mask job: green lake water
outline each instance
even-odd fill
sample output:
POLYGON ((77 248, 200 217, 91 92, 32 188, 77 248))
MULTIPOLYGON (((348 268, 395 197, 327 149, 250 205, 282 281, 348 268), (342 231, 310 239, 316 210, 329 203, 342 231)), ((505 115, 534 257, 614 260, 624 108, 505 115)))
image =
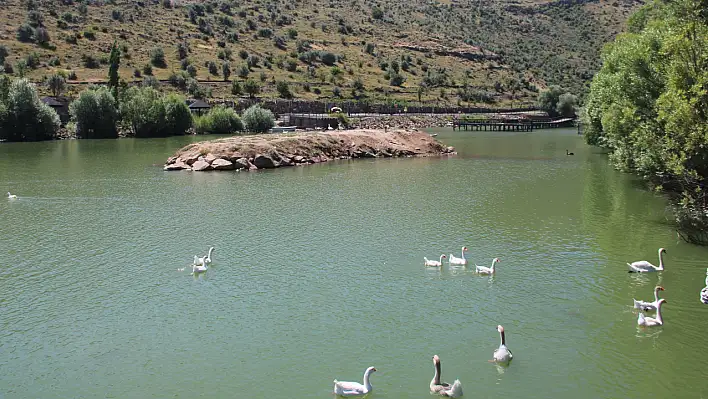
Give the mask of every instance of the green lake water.
POLYGON ((457 148, 458 156, 408 159, 355 160, 261 172, 163 172, 162 162, 194 137, 0 144, 0 192, 18 194, 17 201, 0 200, 0 398, 332 398, 332 379, 360 381, 365 368, 375 366, 372 398, 429 398, 428 385, 433 373, 432 354, 441 357, 443 380, 461 379, 466 397, 547 398, 708 398, 705 360, 708 354, 708 307, 698 301, 708 265, 708 250, 678 241, 664 199, 643 189, 632 176, 613 171, 601 151, 587 146, 571 129, 520 133, 438 131, 440 140, 457 148), (496 276, 481 276, 458 268, 425 269, 422 260, 460 251, 464 244, 473 263, 489 265, 493 256, 501 259, 496 276), (637 329, 631 298, 650 300, 655 283, 665 286, 664 327, 637 329), (628 275, 626 262, 644 259, 657 263, 657 248, 666 247, 666 272, 649 275, 628 275), (499 342, 496 325, 503 324, 515 360, 505 369, 488 362, 499 342), (216 247, 210 270, 196 278, 185 268, 196 254, 203 256, 210 245, 216 247))

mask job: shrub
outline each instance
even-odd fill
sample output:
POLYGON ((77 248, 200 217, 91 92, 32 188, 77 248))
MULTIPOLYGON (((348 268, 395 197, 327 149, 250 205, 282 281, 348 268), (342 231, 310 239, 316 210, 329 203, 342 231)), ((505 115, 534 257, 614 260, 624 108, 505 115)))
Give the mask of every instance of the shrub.
POLYGON ((34 29, 28 24, 25 23, 21 25, 18 28, 16 36, 18 41, 23 42, 32 42, 32 41, 34 37, 34 29))
POLYGON ((245 78, 249 75, 250 71, 247 65, 243 64, 245 65, 241 65, 237 70, 238 77, 245 78))
POLYGON ((48 62, 49 65, 52 66, 60 66, 61 64, 60 58, 56 56, 52 56, 48 62))
POLYGON ((45 83, 47 87, 52 93, 54 97, 61 95, 61 93, 65 91, 66 87, 66 79, 61 74, 55 73, 47 78, 45 83))
POLYGON ((38 11, 36 10, 32 10, 28 12, 27 17, 28 22, 31 26, 36 27, 42 26, 44 21, 42 14, 38 11))
POLYGON ((143 74, 147 75, 151 75, 153 74, 152 65, 150 64, 145 64, 143 67, 143 71, 142 69, 143 74))
POLYGON ((164 98, 163 99, 165 110, 165 127, 167 130, 167 134, 176 135, 183 135, 192 127, 193 123, 192 115, 183 97, 173 94, 171 94, 164 98))
POLYGON ((111 15, 113 19, 118 21, 123 22, 124 20, 123 15, 121 11, 117 9, 115 9, 113 10, 111 15))
POLYGON ((258 66, 260 61, 260 57, 256 55, 250 55, 247 59, 246 61, 249 68, 259 67, 258 66))
POLYGON ((28 68, 27 61, 24 59, 19 59, 16 63, 14 68, 20 78, 24 78, 28 68))
POLYGON ((132 133, 137 137, 164 137, 172 135, 183 135, 192 125, 191 115, 182 97, 174 95, 164 97, 156 90, 151 87, 131 87, 124 94, 120 108, 122 118, 130 127, 132 133))
POLYGON ((83 37, 87 39, 92 41, 96 39, 95 34, 93 31, 89 30, 85 30, 83 33, 83 37))
POLYGON ((283 98, 288 99, 293 97, 293 96, 290 90, 289 84, 285 81, 278 81, 276 85, 276 88, 278 92, 280 97, 283 98))
POLYGON ((115 99, 107 87, 101 87, 97 88, 91 88, 84 90, 76 100, 71 103, 69 108, 72 119, 76 125, 76 134, 78 138, 89 139, 114 138, 118 137, 117 127, 118 117, 117 105, 115 99))
POLYGON ((40 27, 35 30, 34 35, 34 41, 40 44, 45 45, 50 42, 51 39, 49 34, 47 30, 43 27, 40 27))
POLYGON ((257 81, 254 79, 248 79, 243 85, 243 91, 245 91, 248 96, 252 98, 256 96, 256 94, 260 93, 261 91, 261 84, 257 81))
POLYGON ((242 49, 242 50, 239 51, 239 57, 245 60, 249 57, 249 55, 247 51, 242 49))
POLYGON ((100 67, 100 63, 98 59, 95 56, 91 55, 84 54, 83 56, 82 54, 82 62, 84 66, 85 67, 91 69, 95 69, 100 67))
POLYGON ((297 62, 296 62, 293 60, 287 60, 285 63, 285 67, 287 71, 292 72, 296 72, 298 67, 297 62))
POLYGON ((222 74, 224 78, 224 81, 228 81, 229 78, 231 74, 230 64, 228 62, 224 62, 222 65, 222 74))
POLYGON ((374 19, 379 20, 383 19, 384 14, 382 10, 378 7, 374 7, 372 10, 372 16, 374 19))
POLYGON ((328 66, 332 66, 336 63, 337 59, 336 55, 330 52, 322 52, 320 55, 321 62, 328 66))
POLYGON ((40 62, 40 55, 36 52, 32 52, 28 54, 27 55, 25 59, 27 66, 32 69, 36 69, 39 66, 40 62))
POLYGON ((256 104, 248 108, 243 114, 242 118, 244 122, 245 126, 248 131, 259 133, 265 133, 275 125, 275 118, 273 113, 269 110, 261 108, 260 106, 256 104))
POLYGON ((141 85, 144 87, 151 87, 159 90, 160 84, 159 80, 153 76, 146 76, 143 80, 141 85))
POLYGON ((60 118, 52 108, 40 101, 35 85, 23 78, 10 83, 5 101, 0 106, 0 138, 9 141, 34 141, 52 139, 60 127, 60 118))
POLYGON ((211 75, 218 75, 218 69, 217 64, 213 61, 208 61, 207 63, 207 67, 211 75))
POLYGON ((198 73, 197 67, 193 65, 188 65, 186 69, 186 70, 190 77, 195 78, 197 75, 197 71, 198 73))
POLYGON ((195 122, 195 130, 197 134, 229 134, 241 131, 244 129, 243 123, 234 109, 221 105, 213 107, 206 115, 198 118, 195 122))
POLYGON ((210 96, 211 92, 209 88, 198 84, 198 81, 192 78, 188 78, 186 82, 186 88, 188 93, 192 96, 196 98, 205 98, 210 96))
POLYGON ((164 50, 160 47, 154 47, 150 52, 150 60, 152 65, 159 68, 166 68, 167 64, 165 58, 164 50))
POLYGON ((233 80, 231 88, 231 94, 235 96, 239 96, 243 94, 243 89, 241 85, 237 80, 233 80))
POLYGON ((183 60, 187 58, 189 51, 188 45, 185 43, 178 43, 177 46, 178 59, 183 60))
POLYGON ((7 56, 9 55, 9 51, 7 47, 4 45, 0 45, 0 64, 4 64, 5 61, 7 56))

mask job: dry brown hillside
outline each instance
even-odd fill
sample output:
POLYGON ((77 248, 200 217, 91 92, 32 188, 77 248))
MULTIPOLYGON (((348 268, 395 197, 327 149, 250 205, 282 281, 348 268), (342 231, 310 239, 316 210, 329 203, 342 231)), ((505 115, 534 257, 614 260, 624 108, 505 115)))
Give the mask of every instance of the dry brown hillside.
POLYGON ((40 81, 57 71, 71 76, 70 86, 75 92, 85 83, 106 81, 110 49, 115 40, 122 53, 120 76, 124 81, 139 81, 151 74, 163 81, 162 88, 196 93, 209 87, 213 97, 231 96, 232 79, 244 83, 250 79, 262 85, 262 96, 288 96, 311 99, 332 97, 437 101, 446 103, 523 105, 533 103, 538 90, 555 83, 580 94, 598 66, 598 49, 620 31, 629 12, 640 4, 635 0, 599 1, 434 1, 414 0, 406 2, 347 0, 242 1, 234 0, 194 1, 140 1, 8 0, 0 3, 0 43, 7 51, 5 71, 40 81), (173 74, 184 76, 175 88, 166 82, 173 74), (202 87, 185 82, 190 72, 202 87), (224 62, 231 73, 224 79, 224 62))

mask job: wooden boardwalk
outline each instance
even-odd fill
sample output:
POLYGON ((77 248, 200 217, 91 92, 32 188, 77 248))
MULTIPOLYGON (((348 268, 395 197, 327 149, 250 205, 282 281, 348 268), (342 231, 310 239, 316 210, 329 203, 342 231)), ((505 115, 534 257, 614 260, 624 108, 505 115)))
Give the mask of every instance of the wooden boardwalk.
POLYGON ((545 129, 561 127, 568 127, 573 125, 573 118, 565 118, 553 121, 521 121, 497 120, 475 121, 455 120, 452 124, 453 130, 492 131, 515 131, 530 132, 536 129, 545 129))

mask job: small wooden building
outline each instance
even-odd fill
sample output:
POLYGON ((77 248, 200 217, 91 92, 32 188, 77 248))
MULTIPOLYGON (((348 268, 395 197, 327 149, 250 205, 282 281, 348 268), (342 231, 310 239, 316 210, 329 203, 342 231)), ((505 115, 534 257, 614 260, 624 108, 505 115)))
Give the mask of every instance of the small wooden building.
POLYGON ((52 97, 48 96, 41 99, 41 101, 49 106, 55 110, 59 116, 62 126, 66 125, 70 118, 68 107, 68 100, 59 98, 52 97))
POLYGON ((197 99, 190 103, 188 107, 192 113, 196 113, 198 115, 202 115, 203 113, 207 113, 211 107, 211 106, 204 101, 199 99, 197 99))

